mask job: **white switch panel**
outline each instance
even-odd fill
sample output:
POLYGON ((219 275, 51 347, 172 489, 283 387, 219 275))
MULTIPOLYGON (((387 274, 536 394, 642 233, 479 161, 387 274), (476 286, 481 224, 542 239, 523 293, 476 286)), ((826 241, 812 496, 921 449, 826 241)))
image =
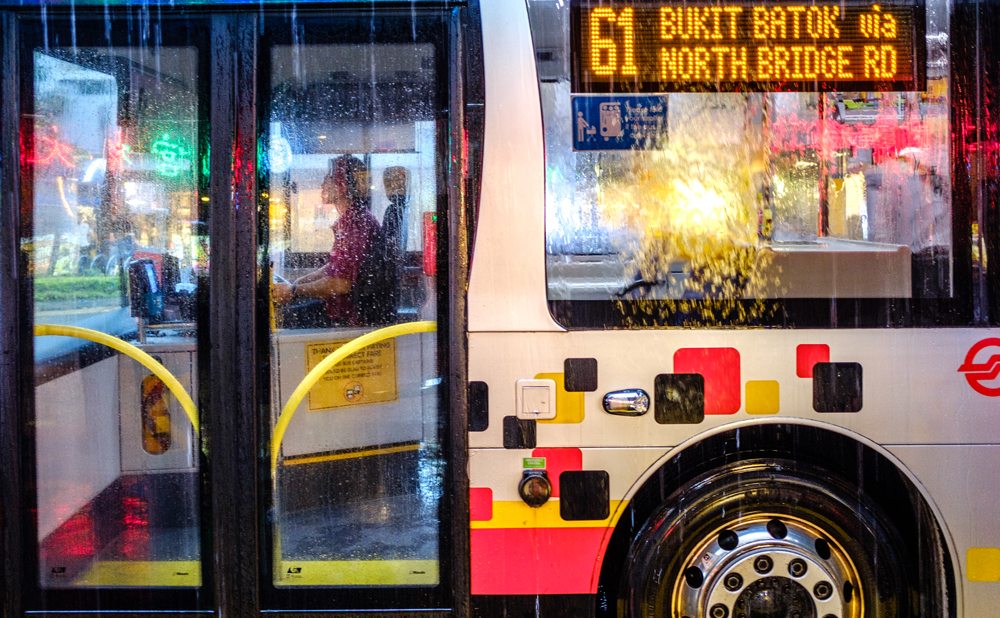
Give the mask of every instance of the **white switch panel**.
POLYGON ((520 419, 545 420, 555 418, 556 414, 556 386, 554 380, 548 379, 523 379, 516 382, 516 416, 520 419))

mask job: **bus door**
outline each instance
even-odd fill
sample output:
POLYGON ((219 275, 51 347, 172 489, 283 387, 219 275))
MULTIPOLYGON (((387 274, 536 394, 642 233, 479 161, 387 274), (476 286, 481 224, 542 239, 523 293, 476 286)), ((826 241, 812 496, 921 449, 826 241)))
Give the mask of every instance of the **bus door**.
POLYGON ((431 258, 447 205, 447 65, 441 20, 369 15, 264 19, 259 54, 259 126, 267 156, 261 168, 260 269, 269 274, 270 321, 266 378, 270 380, 269 502, 265 508, 271 520, 266 602, 277 606, 298 605, 318 588, 398 587, 405 598, 441 603, 442 567, 443 492, 447 477, 441 336, 435 331, 447 297, 446 269, 431 258), (372 340, 324 372, 320 364, 361 337, 372 340))
MULTIPOLYGON (((122 609, 144 604, 168 609, 196 605, 205 580, 201 562, 206 553, 200 476, 204 465, 201 450, 198 366, 207 326, 199 291, 206 294, 209 250, 208 135, 210 101, 209 22, 203 18, 175 15, 150 22, 148 16, 121 12, 114 15, 43 16, 23 14, 15 20, 19 52, 5 61, 19 82, 20 142, 20 271, 31 284, 23 293, 19 330, 29 334, 21 348, 21 374, 33 377, 21 391, 26 471, 22 512, 36 514, 23 523, 24 608, 80 608, 98 601, 103 608, 122 609)), ((4 114, 18 109, 7 101, 4 114)), ((5 184, 15 170, 5 170, 5 184)))
POLYGON ((6 512, 0 553, 18 555, 22 570, 3 569, 5 606, 15 615, 27 611, 193 611, 374 610, 450 608, 456 599, 451 578, 469 558, 451 533, 452 511, 467 512, 468 489, 454 486, 453 453, 465 453, 464 435, 452 439, 452 416, 464 414, 464 326, 465 252, 462 9, 317 11, 276 6, 250 13, 219 7, 193 11, 181 3, 168 9, 124 6, 6 13, 4 71, 3 121, 6 142, 19 144, 19 166, 4 165, 4 215, 17 224, 0 232, 18 235, 5 257, 0 290, 17 298, 16 311, 0 315, 20 362, 3 368, 5 384, 19 384, 2 416, 4 434, 24 437, 1 471, 17 501, 6 512))

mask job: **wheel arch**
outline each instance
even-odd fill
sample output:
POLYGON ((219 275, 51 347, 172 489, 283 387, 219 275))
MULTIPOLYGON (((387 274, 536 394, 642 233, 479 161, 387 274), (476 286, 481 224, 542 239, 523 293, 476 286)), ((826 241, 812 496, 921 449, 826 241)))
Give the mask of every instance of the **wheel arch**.
POLYGON ((626 564, 629 548, 648 518, 677 491, 702 474, 727 463, 747 459, 778 456, 821 467, 848 480, 857 488, 865 488, 889 514, 893 525, 912 528, 909 533, 912 537, 923 522, 931 523, 942 555, 936 569, 943 580, 948 616, 964 616, 962 583, 959 577, 959 554, 941 512, 926 488, 904 463, 884 447, 857 433, 838 426, 809 419, 772 418, 745 420, 716 427, 687 439, 662 455, 634 482, 625 496, 628 501, 612 531, 600 565, 597 601, 597 616, 617 616, 618 574, 626 564), (813 450, 810 446, 827 447, 813 450))

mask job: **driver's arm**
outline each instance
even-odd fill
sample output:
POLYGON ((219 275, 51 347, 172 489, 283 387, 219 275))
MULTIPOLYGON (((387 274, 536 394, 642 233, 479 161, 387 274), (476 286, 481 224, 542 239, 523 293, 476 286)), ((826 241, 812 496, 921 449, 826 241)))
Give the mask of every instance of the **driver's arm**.
POLYGON ((349 294, 353 284, 350 280, 330 276, 328 266, 323 266, 295 280, 296 296, 308 298, 326 299, 333 295, 349 294))
POLYGON ((300 285, 316 281, 326 276, 327 266, 325 265, 311 272, 296 279, 293 283, 300 285))
POLYGON ((331 277, 321 272, 321 277, 304 282, 297 281, 295 285, 296 286, 295 295, 299 297, 322 299, 326 299, 334 295, 339 295, 348 294, 351 290, 352 286, 352 282, 346 279, 331 277))
POLYGON ((322 268, 299 279, 293 284, 282 283, 274 285, 273 294, 273 299, 276 304, 285 305, 296 297, 318 299, 327 299, 334 295, 346 294, 350 292, 353 284, 350 280, 328 276, 322 268), (295 286, 294 296, 291 289, 295 286))

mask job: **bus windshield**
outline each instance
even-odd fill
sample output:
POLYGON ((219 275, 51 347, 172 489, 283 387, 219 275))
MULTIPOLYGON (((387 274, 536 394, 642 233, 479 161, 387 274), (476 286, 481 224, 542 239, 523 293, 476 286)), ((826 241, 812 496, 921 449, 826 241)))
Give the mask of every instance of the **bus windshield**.
POLYGON ((555 319, 567 327, 728 326, 904 326, 939 322, 941 311, 955 312, 981 267, 975 215, 963 226, 956 216, 956 181, 952 170, 947 3, 936 0, 885 8, 856 2, 844 8, 785 5, 680 8, 669 2, 619 3, 529 1, 544 118, 546 161, 546 247, 548 300, 555 319), (956 229, 972 243, 971 258, 956 251, 956 229))

